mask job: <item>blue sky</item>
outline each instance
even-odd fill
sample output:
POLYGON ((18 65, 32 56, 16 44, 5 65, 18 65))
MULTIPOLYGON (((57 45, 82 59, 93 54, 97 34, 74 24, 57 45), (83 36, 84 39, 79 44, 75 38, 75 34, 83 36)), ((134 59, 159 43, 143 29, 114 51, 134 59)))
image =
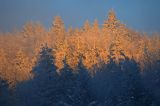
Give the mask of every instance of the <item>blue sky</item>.
POLYGON ((66 27, 70 26, 75 27, 81 27, 87 18, 92 23, 94 19, 98 19, 100 24, 102 24, 104 19, 106 19, 109 9, 114 9, 117 14, 117 17, 124 23, 128 26, 135 29, 135 30, 149 32, 160 32, 160 0, 0 0, 0 30, 3 31, 11 31, 14 27, 21 28, 27 21, 39 22, 41 23, 48 28, 51 24, 54 16, 59 15, 61 16, 65 23, 66 27))

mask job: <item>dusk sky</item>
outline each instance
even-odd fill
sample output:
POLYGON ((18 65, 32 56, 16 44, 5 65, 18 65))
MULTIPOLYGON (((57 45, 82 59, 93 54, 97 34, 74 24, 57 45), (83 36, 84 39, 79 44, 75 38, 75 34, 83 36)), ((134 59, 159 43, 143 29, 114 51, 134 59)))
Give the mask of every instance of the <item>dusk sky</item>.
POLYGON ((135 30, 149 32, 160 32, 160 0, 0 0, 0 30, 3 31, 10 31, 15 28, 15 27, 20 28, 28 21, 39 22, 41 23, 48 28, 52 23, 53 17, 57 15, 60 15, 64 21, 66 27, 70 26, 75 27, 81 27, 85 21, 87 19, 92 23, 94 19, 98 19, 99 20, 99 24, 102 25, 103 21, 103 20, 107 18, 107 14, 110 9, 114 9, 117 14, 117 17, 124 23, 131 28, 134 28, 135 30))

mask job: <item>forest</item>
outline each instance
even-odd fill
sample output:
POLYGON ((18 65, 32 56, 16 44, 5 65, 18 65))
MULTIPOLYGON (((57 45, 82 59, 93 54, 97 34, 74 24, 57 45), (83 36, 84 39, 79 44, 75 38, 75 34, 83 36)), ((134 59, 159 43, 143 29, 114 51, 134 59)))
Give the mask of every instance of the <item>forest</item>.
POLYGON ((51 27, 47 29, 40 23, 27 22, 23 27, 24 28, 11 32, 0 32, 0 106, 160 106, 160 34, 156 33, 150 34, 150 35, 144 32, 138 32, 131 28, 129 28, 118 19, 114 11, 110 10, 104 23, 101 26, 96 19, 92 24, 87 19, 81 28, 65 28, 64 22, 60 16, 55 16, 51 27))

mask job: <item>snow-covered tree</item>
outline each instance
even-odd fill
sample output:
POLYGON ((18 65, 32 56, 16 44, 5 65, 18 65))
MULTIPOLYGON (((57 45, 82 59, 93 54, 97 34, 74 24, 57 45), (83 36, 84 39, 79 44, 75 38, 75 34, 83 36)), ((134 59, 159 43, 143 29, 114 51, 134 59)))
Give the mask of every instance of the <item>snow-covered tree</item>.
POLYGON ((47 44, 45 45, 41 48, 40 54, 39 52, 39 57, 37 61, 36 65, 33 71, 34 71, 35 75, 39 74, 40 72, 40 74, 44 72, 44 73, 48 73, 52 72, 53 69, 53 72, 56 68, 54 65, 54 59, 52 53, 52 49, 48 48, 47 44))
POLYGON ((14 60, 15 74, 14 72, 15 76, 15 80, 16 82, 20 82, 31 78, 32 74, 31 76, 32 66, 29 59, 21 49, 17 52, 15 59, 14 60))
POLYGON ((51 94, 53 93, 56 88, 56 83, 58 83, 56 79, 58 75, 56 72, 56 67, 54 64, 54 59, 52 55, 52 50, 45 45, 41 50, 39 56, 39 58, 36 65, 33 70, 34 76, 33 78, 28 81, 21 83, 16 87, 16 93, 15 97, 17 98, 16 101, 18 106, 29 106, 27 105, 33 106, 37 105, 42 106, 46 106, 44 105, 51 106, 53 101, 52 99, 54 95, 51 94))
POLYGON ((140 69, 137 64, 134 60, 127 60, 127 59, 118 64, 117 64, 113 61, 106 65, 106 67, 104 68, 95 75, 92 79, 90 83, 91 91, 93 95, 95 98, 96 102, 101 105, 112 105, 110 106, 118 105, 122 106, 127 105, 133 106, 138 105, 151 105, 152 103, 152 97, 151 97, 149 92, 144 88, 140 74, 140 69))
POLYGON ((54 45, 58 45, 62 43, 63 43, 63 42, 65 38, 65 27, 63 21, 60 16, 56 16, 53 21, 52 26, 50 30, 50 34, 52 34, 49 36, 54 36, 55 41, 53 42, 57 43, 54 45))
POLYGON ((86 33, 87 32, 89 31, 91 27, 89 21, 87 19, 84 24, 83 29, 86 33))

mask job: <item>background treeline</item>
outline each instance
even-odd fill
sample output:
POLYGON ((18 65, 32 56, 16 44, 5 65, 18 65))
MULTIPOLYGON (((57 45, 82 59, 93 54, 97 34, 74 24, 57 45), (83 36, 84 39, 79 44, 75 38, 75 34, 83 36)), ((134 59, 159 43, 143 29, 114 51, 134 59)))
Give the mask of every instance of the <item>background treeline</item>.
POLYGON ((11 33, 0 33, 0 103, 4 105, 33 106, 84 106, 156 106, 160 106, 160 35, 155 33, 149 37, 146 33, 140 33, 128 28, 118 20, 113 10, 108 13, 108 17, 101 27, 96 19, 91 25, 88 20, 85 22, 83 27, 79 29, 70 27, 66 30, 62 19, 58 16, 54 17, 53 23, 49 30, 44 28, 41 24, 29 22, 24 25, 22 30, 11 33))

